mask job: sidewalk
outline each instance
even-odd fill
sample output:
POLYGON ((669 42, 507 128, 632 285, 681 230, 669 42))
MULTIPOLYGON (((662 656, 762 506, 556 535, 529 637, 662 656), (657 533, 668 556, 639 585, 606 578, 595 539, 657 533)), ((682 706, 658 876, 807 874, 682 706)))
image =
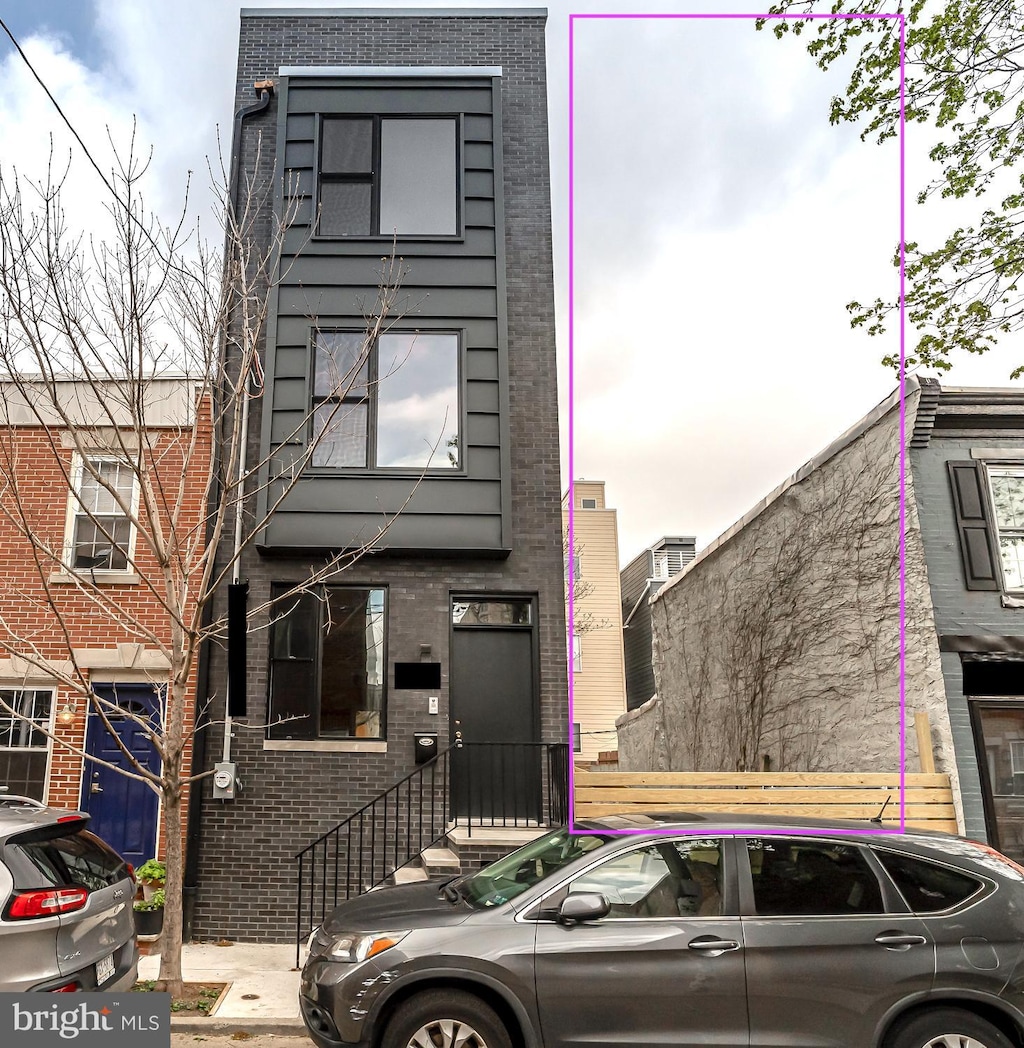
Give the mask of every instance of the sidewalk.
MULTIPOLYGON (((229 986, 214 1015, 207 1017, 172 1017, 172 1030, 180 1032, 208 1032, 234 1030, 280 1034, 303 1033, 305 1029, 300 1016, 298 1002, 299 972, 295 968, 295 944, 254 944, 234 942, 224 946, 213 943, 187 943, 182 948, 182 966, 184 979, 189 982, 226 982, 229 986)), ((139 958, 139 979, 155 979, 159 975, 159 954, 150 954, 139 958)))

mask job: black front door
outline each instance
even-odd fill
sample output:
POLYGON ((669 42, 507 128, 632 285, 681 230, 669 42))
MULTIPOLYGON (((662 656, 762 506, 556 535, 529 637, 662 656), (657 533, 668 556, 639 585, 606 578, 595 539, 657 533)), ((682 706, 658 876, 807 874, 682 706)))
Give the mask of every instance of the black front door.
POLYGON ((468 597, 453 599, 450 710, 452 742, 460 745, 453 751, 452 794, 456 814, 497 821, 537 822, 540 816, 542 754, 538 741, 535 604, 531 598, 508 599, 468 597))

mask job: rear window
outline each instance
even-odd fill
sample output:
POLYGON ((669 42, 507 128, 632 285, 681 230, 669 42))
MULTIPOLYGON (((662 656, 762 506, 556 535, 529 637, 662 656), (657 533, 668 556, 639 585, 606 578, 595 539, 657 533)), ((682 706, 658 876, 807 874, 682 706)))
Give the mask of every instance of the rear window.
POLYGON ((16 886, 21 889, 75 884, 93 891, 115 884, 127 876, 126 865, 119 855, 97 837, 85 830, 69 835, 34 841, 18 841, 12 845, 28 863, 17 863, 16 886))
POLYGON ((918 858, 892 852, 877 850, 876 854, 884 867, 896 884, 911 910, 917 913, 939 912, 957 905, 973 895, 983 887, 983 882, 959 871, 918 858))

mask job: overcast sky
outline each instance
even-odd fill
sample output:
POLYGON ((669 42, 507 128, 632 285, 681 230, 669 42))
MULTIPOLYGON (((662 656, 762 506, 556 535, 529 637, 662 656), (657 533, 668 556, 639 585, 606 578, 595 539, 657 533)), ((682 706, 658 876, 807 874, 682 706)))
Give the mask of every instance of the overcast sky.
MULTIPOLYGON (((828 99, 842 86, 842 74, 819 72, 798 41, 755 31, 752 19, 592 19, 574 21, 574 257, 574 476, 606 481, 608 504, 618 509, 621 563, 664 534, 695 534, 701 547, 892 390, 895 379, 878 362, 899 343, 850 331, 844 302, 895 294, 898 273, 888 263, 899 233, 899 157, 897 147, 860 143, 856 129, 828 125, 828 99)), ((230 137, 239 4, 222 0, 35 0, 0 4, 3 16, 78 129, 99 152, 110 132, 123 143, 137 118, 137 140, 155 149, 152 204, 169 214, 179 205, 187 171, 194 170, 199 202, 219 132, 230 137)), ((614 12, 628 5, 594 0, 551 0, 547 33, 558 336, 563 405, 568 394, 569 12, 614 12)), ((54 111, 10 47, 0 40, 4 92, 0 93, 0 162, 33 174, 45 166, 54 111)), ((923 177, 931 132, 913 128, 908 141, 908 239, 928 240, 928 229, 942 229, 933 207, 917 209, 912 194, 923 177)), ((1024 355, 1019 339, 981 360, 959 364, 944 381, 955 385, 1002 384, 1024 355)), ((680 0, 642 5, 649 12, 757 12, 760 5, 680 0)), ((76 162, 73 200, 85 212, 94 195, 95 177, 76 162)), ((250 0, 244 6, 309 7, 316 3, 250 0)), ((509 3, 447 1, 444 7, 509 7, 509 3)), ((567 411, 563 411, 563 463, 568 459, 567 411)), ((363 0, 323 6, 373 7, 363 0)), ((427 6, 395 0, 389 7, 427 6)))

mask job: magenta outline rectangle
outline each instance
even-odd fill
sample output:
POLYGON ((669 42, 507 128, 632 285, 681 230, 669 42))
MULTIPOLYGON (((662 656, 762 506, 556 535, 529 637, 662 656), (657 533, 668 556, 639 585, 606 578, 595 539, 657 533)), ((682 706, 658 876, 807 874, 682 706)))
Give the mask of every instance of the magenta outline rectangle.
MULTIPOLYGON (((569 14, 568 55, 569 154, 568 159, 569 206, 568 211, 568 335, 569 355, 568 378, 568 557, 574 548, 574 493, 575 481, 574 458, 574 190, 575 163, 574 144, 575 87, 574 78, 575 21, 599 20, 788 19, 799 21, 831 18, 850 19, 898 19, 900 31, 899 94, 899 374, 900 379, 899 418, 900 455, 899 460, 899 702, 900 711, 899 827, 843 830, 848 833, 870 835, 902 834, 906 829, 905 799, 906 781, 906 695, 905 678, 906 664, 905 607, 906 585, 906 481, 905 324, 905 72, 906 20, 904 13, 719 13, 639 13, 586 12, 569 14)), ((569 753, 568 766, 568 803, 570 832, 585 832, 575 826, 575 769, 573 755, 574 690, 572 644, 574 613, 573 586, 568 584, 567 648, 569 753)), ((739 827, 717 828, 711 823, 699 831, 727 835, 780 832, 792 835, 813 835, 823 832, 819 829, 752 827, 744 829, 739 827)), ((664 831, 638 830, 603 831, 619 836, 646 835, 664 831)))

